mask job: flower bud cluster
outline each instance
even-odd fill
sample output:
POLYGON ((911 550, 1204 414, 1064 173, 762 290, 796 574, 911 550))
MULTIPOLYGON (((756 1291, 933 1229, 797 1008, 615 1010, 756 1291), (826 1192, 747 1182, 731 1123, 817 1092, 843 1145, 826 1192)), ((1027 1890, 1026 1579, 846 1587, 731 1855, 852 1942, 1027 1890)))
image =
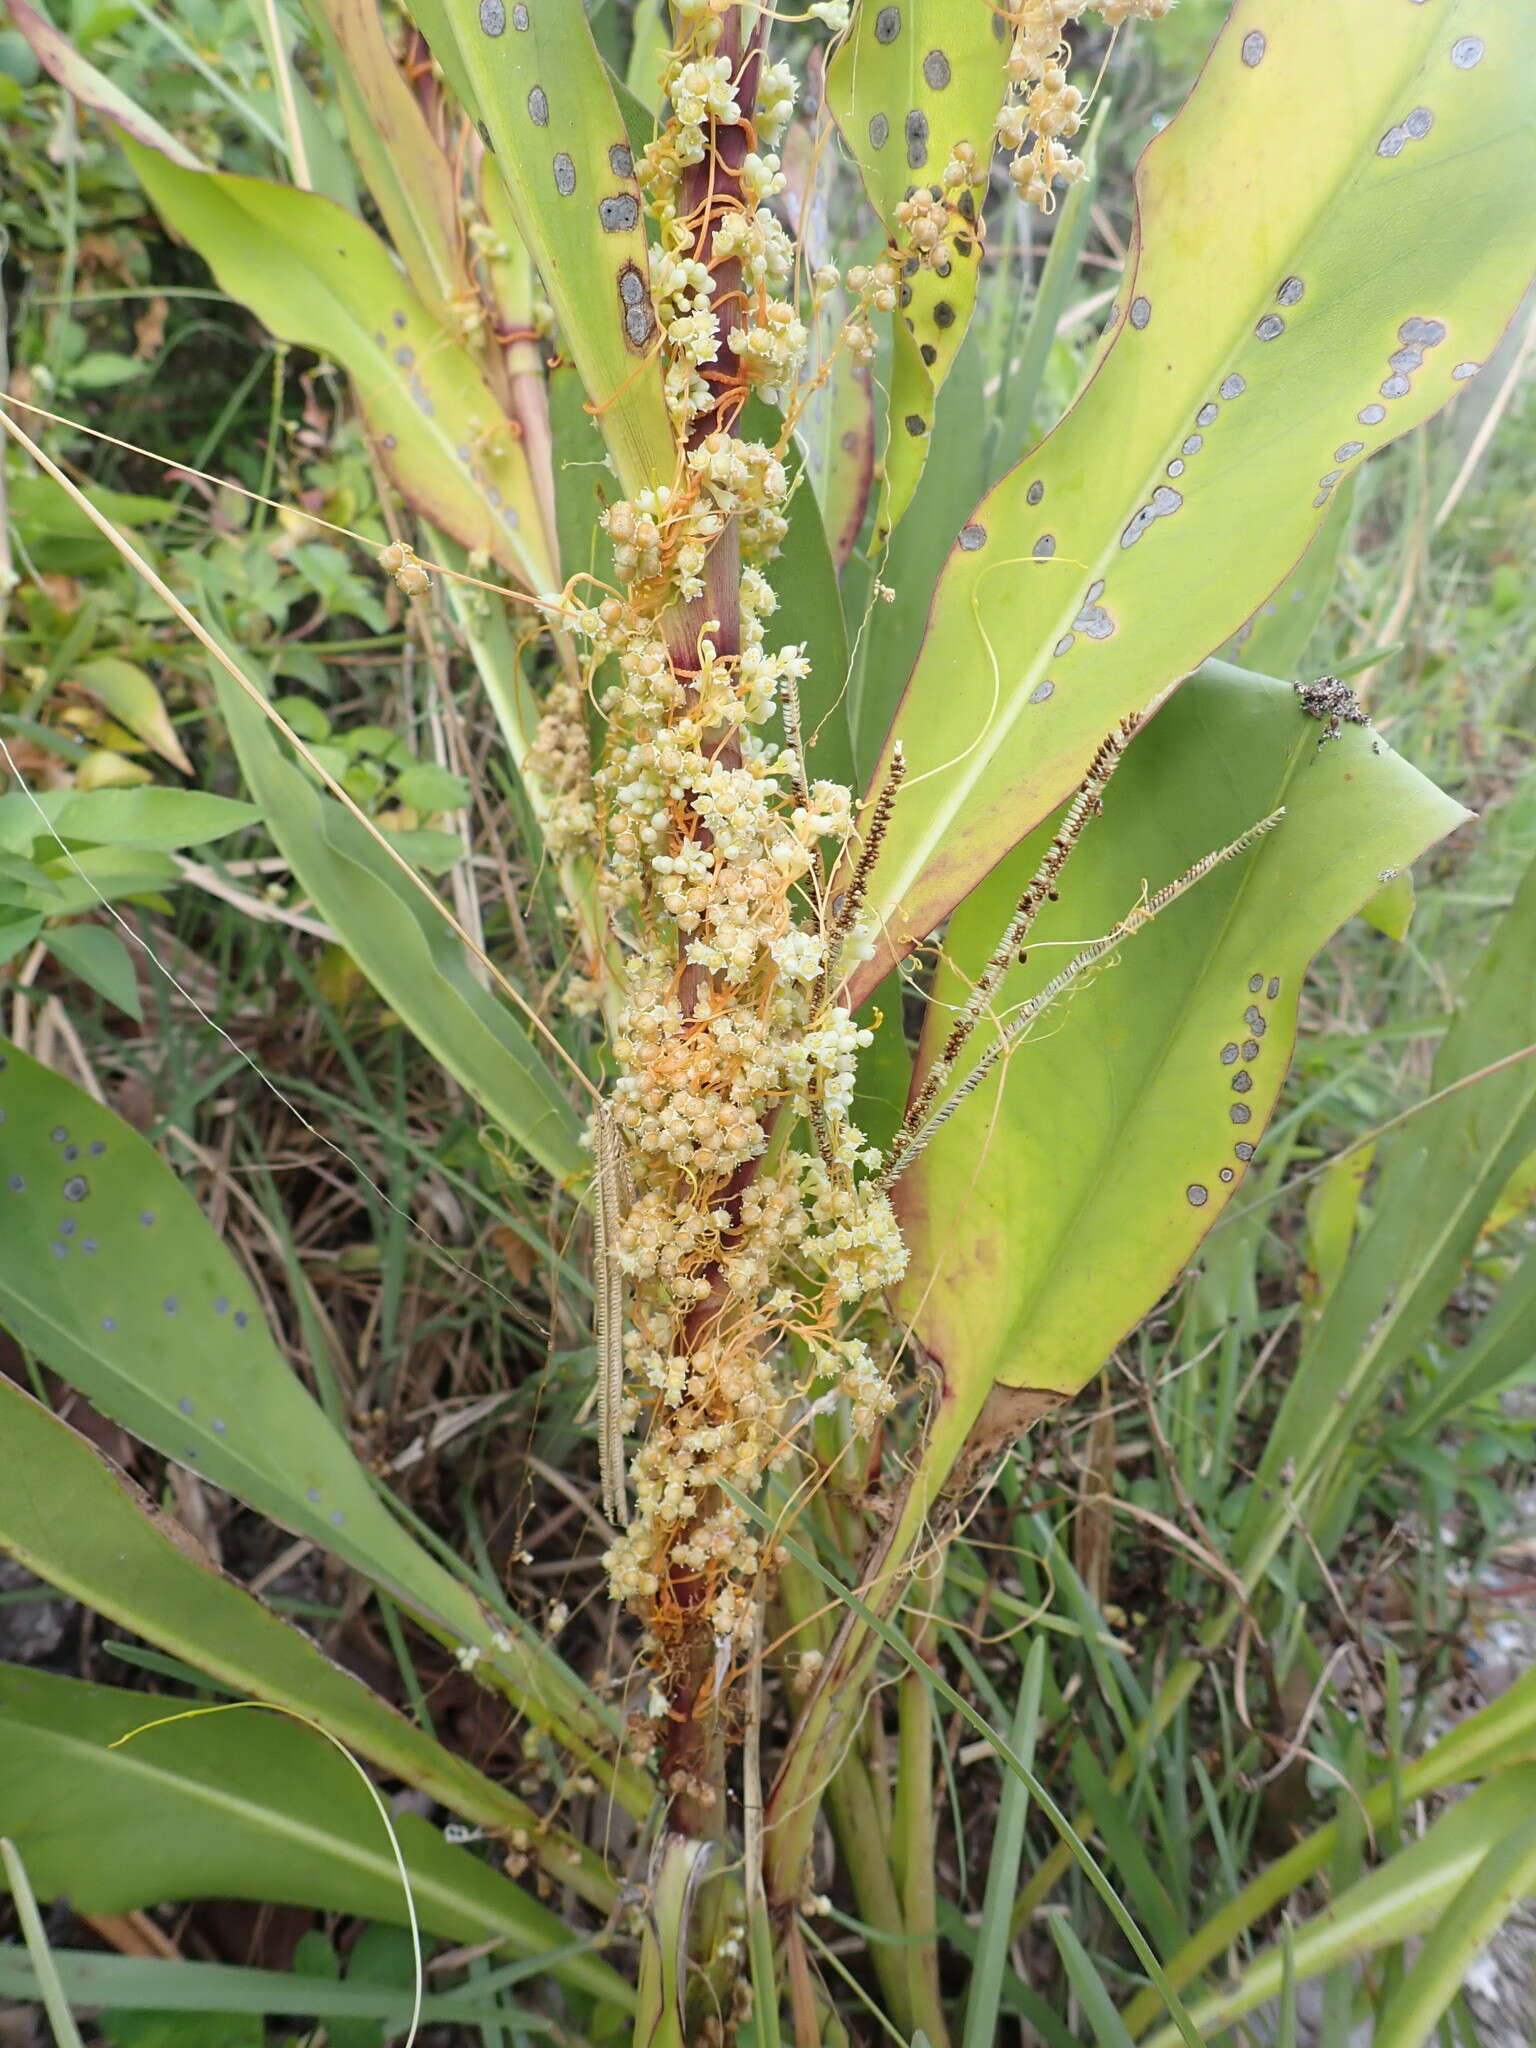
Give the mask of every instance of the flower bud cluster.
MULTIPOLYGON (((771 729, 784 698, 808 673, 800 647, 766 648, 765 627, 777 601, 758 564, 778 549, 790 481, 775 450, 715 432, 689 452, 679 486, 609 508, 606 524, 630 578, 627 596, 582 614, 576 624, 617 675, 600 701, 609 731, 597 785, 609 906, 633 942, 626 1004, 615 1026, 612 1114, 623 1137, 635 1190, 616 1252, 631 1287, 625 1346, 628 1421, 646 1436, 631 1471, 637 1513, 609 1558, 612 1586, 665 1635, 657 1604, 679 1571, 708 1581, 707 1622, 718 1639, 748 1628, 759 1555, 749 1526, 719 1484, 750 1494, 790 1445, 786 1419, 799 1399, 830 1391, 850 1401, 858 1432, 867 1435, 889 1402, 883 1376, 864 1345, 836 1327, 856 1303, 899 1276, 906 1256, 889 1202, 871 1183, 878 1161, 850 1118, 856 1057, 871 1035, 827 997, 828 939, 819 912, 820 876, 843 855, 854 833, 850 792, 825 780, 807 785, 799 758, 771 729), (700 591, 704 556, 729 522, 742 554, 736 652, 704 621, 693 666, 678 666, 663 634, 668 605, 700 591), (777 1140, 815 1121, 822 1148, 803 1151, 777 1140)), ((857 931, 842 947, 850 962, 873 943, 857 931)))
MULTIPOLYGON (((1074 183, 1084 175, 1084 165, 1069 146, 1081 127, 1085 98, 1067 76, 1072 55, 1064 32, 1085 10, 1085 0, 1017 0, 1005 13, 1013 31, 1007 63, 1007 93, 997 121, 998 142, 1012 154, 1008 172, 1023 200, 1047 213, 1053 209, 1056 182, 1074 183)), ((1174 0, 1094 0, 1093 8, 1113 31, 1132 18, 1159 20, 1169 12, 1174 0)))

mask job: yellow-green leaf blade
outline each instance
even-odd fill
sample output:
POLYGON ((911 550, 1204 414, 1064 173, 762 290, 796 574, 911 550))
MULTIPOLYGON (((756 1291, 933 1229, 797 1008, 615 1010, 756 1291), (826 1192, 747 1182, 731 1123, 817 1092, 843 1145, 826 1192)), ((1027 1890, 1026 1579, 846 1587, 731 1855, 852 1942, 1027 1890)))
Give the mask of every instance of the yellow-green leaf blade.
MULTIPOLYGON (((997 1002, 1002 1017, 1054 975, 1075 945, 1113 927, 1141 896, 1284 805, 1285 820, 1255 847, 1214 871, 1125 945, 1117 962, 1044 1018, 1005 1067, 941 1132, 896 1191, 913 1256, 900 1301, 949 1380, 983 1394, 992 1383, 1069 1393, 1080 1387, 1180 1270, 1244 1179, 1288 1066, 1302 976, 1318 946, 1374 891, 1384 870, 1406 864, 1465 813, 1360 728, 1325 743, 1288 685, 1228 670, 1192 680, 1135 742, 1065 875, 1060 903, 1046 906, 1030 938, 1028 962, 1011 970, 997 1002)), ((1050 833, 1043 827, 976 892, 953 921, 931 1016, 942 1021, 991 953, 1050 833)))
POLYGON ((1140 220, 1114 339, 1079 403, 1053 434, 988 494, 956 538, 892 738, 905 748, 908 777, 872 881, 871 900, 886 919, 888 953, 869 964, 856 996, 946 914, 1013 843, 1066 795, 1115 721, 1154 703, 1234 631, 1293 565, 1354 464, 1443 405, 1490 352, 1525 283, 1531 257, 1526 197, 1536 168, 1536 52, 1520 0, 1464 0, 1431 8, 1368 0, 1322 13, 1302 0, 1241 0, 1181 115, 1149 149, 1139 174, 1140 220))

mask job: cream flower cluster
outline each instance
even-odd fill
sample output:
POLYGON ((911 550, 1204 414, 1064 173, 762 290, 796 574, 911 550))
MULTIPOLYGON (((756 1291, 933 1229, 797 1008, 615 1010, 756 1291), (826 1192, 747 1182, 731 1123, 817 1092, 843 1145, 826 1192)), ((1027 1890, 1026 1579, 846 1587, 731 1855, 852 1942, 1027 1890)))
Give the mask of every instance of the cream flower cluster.
POLYGON ((796 97, 793 74, 782 62, 761 68, 751 117, 756 147, 748 151, 734 178, 741 194, 712 225, 706 265, 697 251, 697 223, 683 211, 684 176, 707 156, 711 124, 735 124, 744 119, 728 57, 718 54, 721 20, 706 4, 679 8, 686 33, 661 76, 672 117, 643 154, 636 169, 659 233, 651 255, 653 297, 665 345, 665 389, 671 416, 682 435, 710 407, 713 397, 703 371, 719 359, 722 323, 713 306, 711 270, 738 265, 744 292, 730 302, 735 316, 723 334, 747 377, 774 403, 791 388, 808 346, 808 335, 791 302, 771 295, 788 284, 793 274, 794 247, 768 204, 786 185, 780 160, 773 148, 791 117, 796 97))
MULTIPOLYGON (((717 1482, 750 1494, 789 1445, 786 1417, 796 1401, 833 1392, 850 1400, 857 1432, 867 1435, 889 1398, 868 1348, 839 1329, 847 1309, 900 1275, 906 1257, 889 1203, 867 1177, 880 1162, 849 1118, 857 1054, 871 1036, 826 995, 829 941, 818 912, 820 877, 845 851, 853 831, 850 792, 831 782, 806 783, 800 759, 768 727, 807 667, 799 647, 765 648, 763 631, 776 599, 759 567, 782 539, 788 478, 774 451, 717 432, 689 453, 684 487, 611 507, 606 523, 631 577, 627 602, 609 600, 580 619, 597 657, 612 657, 618 674, 600 702, 610 733, 597 783, 610 905, 635 942, 626 1005, 615 1028, 612 1112, 624 1139, 636 1195, 620 1233, 619 1258, 632 1292, 625 1341, 629 1425, 645 1428, 632 1471, 637 1514, 609 1559, 613 1589, 650 1616, 668 1574, 699 1573, 709 1579, 708 1625, 722 1639, 749 1625, 758 1552, 749 1527, 717 1482), (678 670, 658 623, 668 603, 700 589, 701 536, 716 536, 731 521, 741 548, 739 651, 724 653, 707 621, 697 640, 697 668, 678 670), (798 1150, 790 1134, 816 1121, 822 1150, 798 1150)), ((871 942, 856 930, 842 945, 848 962, 871 942)))
MULTIPOLYGON (((1008 171, 1022 199, 1043 211, 1052 211, 1057 181, 1073 184, 1084 175, 1084 164, 1069 146, 1082 125, 1083 93, 1067 78, 1071 54, 1064 31, 1085 12, 1084 0, 1020 0, 1006 12, 1013 31, 1007 65, 1007 92, 996 128, 1001 146, 1012 153, 1008 171)), ((1133 18, 1156 20, 1165 17, 1174 0, 1095 0, 1094 9, 1113 30, 1133 18)))

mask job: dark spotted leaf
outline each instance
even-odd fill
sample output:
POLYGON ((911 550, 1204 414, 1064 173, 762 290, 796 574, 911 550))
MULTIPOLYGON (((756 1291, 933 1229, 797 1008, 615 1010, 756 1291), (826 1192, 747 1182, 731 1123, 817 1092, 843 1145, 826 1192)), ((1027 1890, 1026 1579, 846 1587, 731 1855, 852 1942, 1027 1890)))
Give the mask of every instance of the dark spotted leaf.
POLYGON ((861 0, 851 29, 828 68, 828 103, 861 170, 867 193, 902 261, 889 396, 889 422, 875 538, 883 542, 909 505, 928 458, 936 398, 964 340, 976 301, 983 248, 982 207, 996 119, 1005 88, 1004 44, 994 32, 1000 19, 987 4, 954 5, 952 0, 900 0, 900 5, 861 0), (915 198, 944 223, 944 255, 936 264, 919 261, 897 208, 915 198), (973 150, 977 181, 948 186, 943 173, 958 144, 973 150))
MULTIPOLYGON (((1243 1181, 1287 1071, 1302 980, 1312 955, 1382 882, 1467 815, 1367 730, 1351 725, 1331 740, 1288 684, 1226 668, 1193 678, 1134 743, 1068 868, 1060 903, 1047 905, 995 1005, 1001 1018, 1058 972, 1077 945, 1113 928, 1143 896, 1284 805, 1284 822, 1246 852, 1216 869, 1124 945, 1118 958, 1041 1019, 1002 1068, 947 1125, 896 1191, 913 1257, 899 1300, 946 1376, 959 1435, 993 1384, 1068 1393, 1080 1388, 1177 1274, 1243 1181)), ((950 930, 924 1057, 1001 935, 1050 835, 1047 825, 1013 853, 959 911, 950 930)))
POLYGON ((1067 794, 1114 723, 1157 702, 1255 611, 1300 555, 1354 465, 1446 403, 1486 359, 1524 288, 1531 260, 1527 197, 1536 173, 1536 48, 1524 0, 1358 0, 1321 11, 1306 0, 1239 0, 1181 114, 1149 148, 1138 173, 1138 220, 1111 343, 1083 397, 1053 434, 987 494, 958 533, 935 596, 928 631, 887 744, 904 747, 908 777, 872 881, 871 900, 886 921, 887 947, 853 989, 860 996, 1067 794))
POLYGON ((408 10, 466 109, 480 126, 597 417, 624 489, 630 493, 670 480, 675 462, 674 441, 663 399, 646 248, 631 143, 584 11, 570 0, 410 0, 408 10))

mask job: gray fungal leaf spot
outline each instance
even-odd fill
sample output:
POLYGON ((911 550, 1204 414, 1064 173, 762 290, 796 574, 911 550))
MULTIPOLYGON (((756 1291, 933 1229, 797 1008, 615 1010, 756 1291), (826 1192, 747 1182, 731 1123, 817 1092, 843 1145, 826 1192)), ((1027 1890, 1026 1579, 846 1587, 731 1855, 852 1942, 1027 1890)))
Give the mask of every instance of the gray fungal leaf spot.
POLYGON ((1338 482, 1340 474, 1339 470, 1330 470, 1322 475, 1318 480, 1320 488, 1330 489, 1338 482))
POLYGON ((1222 1065, 1230 1065, 1235 1063, 1238 1057, 1238 1047, 1236 1042, 1229 1042, 1221 1049, 1220 1058, 1222 1065))
POLYGON ((414 350, 408 345, 401 345, 394 350, 393 355, 394 360, 399 366, 410 368, 414 362, 414 350))
POLYGON ((1058 659, 1070 652, 1075 643, 1075 634, 1068 632, 1061 637, 1055 644, 1053 652, 1058 659))
POLYGON ((1249 978, 1248 986, 1250 993, 1257 994, 1261 991, 1264 981, 1263 974, 1256 973, 1249 978))
POLYGON ((1168 485, 1160 485, 1154 489, 1150 502, 1138 510, 1122 532, 1120 545, 1123 550, 1136 544, 1152 524, 1160 517, 1169 516, 1180 508, 1183 502, 1182 494, 1168 485))
POLYGON ((395 327, 403 330, 407 324, 407 317, 403 309, 395 309, 392 314, 392 320, 395 327))
POLYGON ((513 7, 512 18, 514 29, 521 33, 527 32, 530 25, 529 8, 524 4, 518 4, 513 7))
POLYGON ((1251 1061, 1257 1058, 1259 1054, 1259 1047, 1256 1039, 1248 1038, 1242 1043, 1241 1056, 1246 1061, 1251 1061))
POLYGON ((190 1397, 184 1396, 178 1400, 178 1409, 184 1415, 190 1417, 194 1412, 194 1405, 190 1397))
POLYGON ((306 1489, 306 1497, 309 1502, 313 1504, 319 1504, 321 1497, 319 1489, 311 1487, 306 1489))
POLYGON ((89 1155, 93 1157, 100 1157, 105 1153, 106 1145, 104 1141, 96 1140, 91 1143, 88 1148, 89 1155))
POLYGON ((1393 372, 1380 384, 1379 389, 1383 397, 1394 399, 1407 395, 1411 387, 1409 377, 1401 372, 1393 372))
POLYGON ((1096 641, 1106 640, 1114 634, 1116 628, 1114 619, 1099 601, 1104 589, 1104 583, 1100 580, 1091 585, 1082 608, 1074 621, 1074 630, 1096 641))
POLYGON ((1340 445, 1335 451, 1335 460, 1342 463, 1350 461, 1363 452, 1364 443, 1357 440, 1350 440, 1340 445))
MULTIPOLYGON (((1244 1020, 1255 1033, 1259 1033, 1263 1023, 1263 1015, 1256 1004, 1247 1007, 1244 1013, 1244 1020)), ((1263 976, 1256 976, 1250 982, 1250 988, 1257 994, 1263 987, 1263 976)))
POLYGON ((233 1317, 233 1323, 235 1327, 242 1330, 247 1327, 250 1319, 248 1313, 242 1310, 235 1313, 233 1317))
POLYGON ((494 144, 487 125, 483 120, 477 120, 476 128, 487 151, 493 155, 495 154, 494 144))
POLYGON ((1152 494, 1151 503, 1155 516, 1162 517, 1171 515, 1182 506, 1183 499, 1180 493, 1165 485, 1156 487, 1152 494))
POLYGON ((1271 1001, 1278 999, 1281 991, 1281 982, 1279 977, 1271 977, 1267 986, 1267 998, 1271 1001))
POLYGON ((1039 683, 1030 694, 1029 702, 1033 704, 1039 704, 1048 700, 1054 693, 1055 685, 1052 680, 1046 679, 1039 683))
POLYGON ((929 123, 925 114, 919 109, 911 109, 905 117, 904 132, 907 145, 907 162, 910 169, 921 169, 926 165, 928 158, 929 123))
POLYGON ((71 1144, 64 1147, 62 1157, 68 1162, 72 1162, 78 1159, 80 1155, 80 1149, 78 1145, 71 1144))
POLYGON ((1376 147, 1377 156, 1390 159, 1398 157, 1406 145, 1408 138, 1405 128, 1399 124, 1395 124, 1382 135, 1376 147))
POLYGON ((1225 378, 1219 388, 1220 398, 1231 401, 1241 395, 1246 389, 1246 379, 1239 373, 1233 372, 1225 378))
POLYGON ((111 1332, 117 1329, 117 1320, 114 1316, 104 1315, 100 1320, 100 1326, 104 1331, 111 1332))
POLYGON ((626 143, 611 145, 608 152, 610 168, 614 175, 621 177, 632 177, 634 168, 632 152, 626 143))
POLYGON ((1035 559, 1048 559, 1054 555, 1056 548, 1056 541, 1054 535, 1046 533, 1040 536, 1033 545, 1032 554, 1035 559))
POLYGON ((1214 401, 1207 401, 1199 409, 1195 417, 1197 426, 1206 428, 1213 424, 1219 415, 1219 407, 1214 401))
POLYGON ((624 316, 624 326, 629 339, 636 347, 643 347, 647 342, 651 332, 652 322, 649 310, 641 306, 632 306, 627 309, 624 316))
POLYGON ((24 1176, 19 1173, 15 1173, 8 1177, 7 1186, 10 1191, 18 1193, 26 1192, 26 1182, 24 1176))
POLYGON ((876 15, 874 32, 877 41, 887 45, 893 42, 900 32, 901 26, 900 10, 897 6, 888 5, 881 8, 876 15))
POLYGON ((1254 68, 1263 60, 1267 46, 1267 39, 1262 31, 1255 29, 1246 33, 1241 46, 1241 60, 1246 67, 1254 68))
POLYGON ((341 1510, 332 1511, 329 1519, 332 1525, 336 1527, 341 1527, 344 1522, 344 1516, 341 1510))
POLYGON ((1389 356, 1389 365, 1393 370, 1406 371, 1416 370, 1422 365, 1424 353, 1423 347, 1416 342, 1399 348, 1389 356))
POLYGON ((623 232, 631 230, 638 225, 639 215, 638 201, 634 195, 626 193, 601 199, 598 208, 601 225, 607 232, 623 232))
POLYGON ((1166 474, 1171 478, 1178 478, 1184 474, 1186 466, 1185 462, 1179 458, 1175 458, 1167 465, 1166 474))
POLYGON ((62 1192, 66 1200, 77 1203, 84 1200, 90 1192, 88 1180, 82 1175, 74 1175, 64 1182, 62 1192))
POLYGON ((925 81, 932 91, 943 91, 950 84, 951 68, 948 56, 940 49, 936 48, 929 51, 924 58, 922 68, 925 81))
POLYGON ((1252 1076, 1246 1069, 1242 1069, 1232 1078, 1231 1087, 1234 1092, 1244 1094, 1250 1091, 1252 1087, 1252 1076))
POLYGON ((1299 276, 1290 275, 1279 286, 1276 293, 1276 299, 1279 304, 1288 306, 1296 304, 1303 297, 1305 290, 1305 283, 1299 276))
POLYGON ((1366 425, 1376 425, 1385 419, 1385 408, 1381 405, 1373 402, 1360 410, 1356 416, 1359 423, 1366 425))
POLYGON ((1286 323, 1281 316, 1271 313, 1264 316, 1257 322, 1254 331, 1258 339, 1266 342, 1277 338, 1285 332, 1286 323))
POLYGON ((619 292, 621 300, 628 308, 643 305, 646 293, 645 281, 636 265, 629 263, 624 266, 619 277, 619 292))
POLYGON ((1230 1184, 1235 1178, 1234 1168, 1224 1167, 1219 1170, 1219 1180, 1224 1184, 1230 1184))
POLYGON ((156 1221, 156 1216, 155 1212, 147 1210, 140 1213, 139 1220, 141 1227, 148 1228, 153 1227, 156 1221))
POLYGON ((1403 125, 1407 135, 1412 139, 1421 139, 1429 133, 1434 124, 1435 116, 1430 108, 1423 106, 1418 106, 1408 115, 1403 125))
POLYGON ((1253 1144, 1248 1142, 1239 1142, 1234 1147, 1234 1155, 1241 1161, 1245 1163, 1251 1160, 1254 1155, 1255 1148, 1253 1144))
POLYGON ((1029 484, 1026 494, 1026 502, 1032 506, 1039 504, 1043 499, 1045 492, 1044 482, 1038 479, 1029 484))
POLYGON ((55 1126, 50 1133, 50 1141, 59 1145, 67 1142, 69 1134, 67 1128, 63 1126, 55 1126))
POLYGON ((480 0, 479 13, 479 20, 482 31, 487 35, 494 38, 503 35, 506 25, 506 9, 503 0, 480 0))
POLYGON ((1144 295, 1139 295, 1132 300, 1129 312, 1129 319, 1132 326, 1139 330, 1146 329, 1151 317, 1151 303, 1144 295))
POLYGON ((1480 36, 1469 35, 1458 39, 1453 45, 1451 51, 1451 60, 1456 69, 1469 70, 1479 62, 1485 53, 1485 42, 1480 36))
POLYGON ((215 1435, 222 1435, 227 1433, 228 1425, 224 1419, 216 1417, 211 1420, 210 1428, 215 1435))
POLYGON ((1251 1109, 1244 1103, 1240 1102, 1232 1105, 1229 1109, 1229 1119, 1233 1124, 1244 1125, 1251 1121, 1251 1109))
POLYGON ((1481 366, 1477 363, 1472 361, 1464 361, 1454 366, 1452 373, 1453 381, 1465 381, 1477 375, 1481 366))
POLYGON ((928 430, 928 424, 920 414, 914 413, 905 416, 904 425, 909 435, 915 438, 922 437, 928 430))
POLYGON ((1209 1201, 1208 1187, 1198 1183, 1190 1183, 1186 1189, 1186 1199, 1192 1207, 1202 1207, 1209 1201))
POLYGON ((80 1248, 83 1255, 95 1255, 99 1249, 98 1241, 92 1238, 81 1239, 80 1248))
POLYGON ((165 1314, 169 1316, 175 1316, 179 1311, 180 1303, 176 1296, 172 1295, 164 1298, 162 1306, 165 1314))
POLYGON ((549 119, 549 107, 547 95, 541 85, 536 84, 530 89, 527 99, 527 108, 530 119, 540 127, 547 126, 549 119))
POLYGON ((382 435, 381 446, 387 452, 393 452, 398 446, 397 438, 393 433, 382 435))
POLYGON ((886 113, 878 112, 870 118, 868 126, 869 139, 873 148, 879 150, 885 146, 889 136, 889 121, 886 113))
POLYGON ((1197 432, 1187 437, 1182 444, 1181 452, 1187 457, 1196 455, 1203 448, 1204 442, 1203 436, 1197 432))
POLYGON ((575 163, 568 153, 562 151, 555 154, 553 161, 553 174, 557 190, 561 196, 570 196, 575 192, 577 180, 575 163))
POLYGON ((986 528, 978 522, 972 521, 962 528, 958 537, 958 545, 963 551, 972 552, 977 551, 985 545, 987 537, 986 528))
POLYGON ((1447 331, 1443 321, 1422 316, 1412 316, 1399 325, 1398 336, 1400 342, 1407 344, 1422 344, 1429 347, 1437 346, 1444 340, 1447 331))
POLYGON ((69 1249, 67 1243, 55 1241, 51 1244, 50 1248, 53 1255, 56 1259, 62 1259, 66 1257, 69 1249))

